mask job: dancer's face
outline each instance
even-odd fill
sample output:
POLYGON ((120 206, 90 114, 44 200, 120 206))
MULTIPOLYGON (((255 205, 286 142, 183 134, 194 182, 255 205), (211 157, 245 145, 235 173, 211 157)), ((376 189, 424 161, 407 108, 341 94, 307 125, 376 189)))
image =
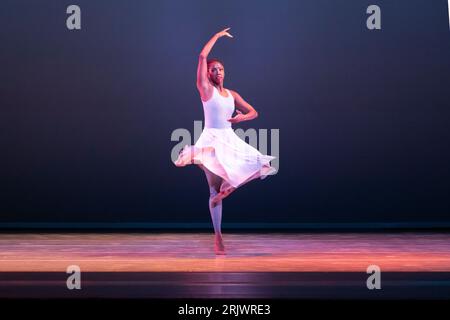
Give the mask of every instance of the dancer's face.
POLYGON ((218 62, 212 62, 208 67, 208 76, 211 81, 215 84, 219 85, 223 84, 224 77, 225 75, 224 68, 222 64, 218 62))

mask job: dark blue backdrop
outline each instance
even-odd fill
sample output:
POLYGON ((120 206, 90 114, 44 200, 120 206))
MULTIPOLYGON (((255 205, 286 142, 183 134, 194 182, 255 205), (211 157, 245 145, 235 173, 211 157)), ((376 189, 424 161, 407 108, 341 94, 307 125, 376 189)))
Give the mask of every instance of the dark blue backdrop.
POLYGON ((236 90, 259 111, 259 118, 233 127, 280 129, 280 169, 277 175, 245 185, 224 202, 224 222, 334 223, 357 222, 450 223, 450 217, 450 107, 450 33, 446 0, 348 1, 320 0, 272 1, 253 0, 201 1, 121 1, 33 1, 15 0, 0 2, 1 69, 0 76, 0 222, 131 222, 156 223, 209 222, 208 190, 204 174, 196 167, 177 168, 171 163, 170 152, 175 143, 169 137, 176 128, 193 129, 193 120, 203 120, 201 103, 195 85, 197 57, 202 47, 212 34, 229 25, 235 39, 220 39, 210 55, 224 59, 227 74, 224 85, 236 90), (82 30, 69 32, 66 27, 66 6, 78 3, 82 12, 82 30), (382 13, 382 30, 370 31, 366 28, 366 8, 371 4, 380 5, 382 13))

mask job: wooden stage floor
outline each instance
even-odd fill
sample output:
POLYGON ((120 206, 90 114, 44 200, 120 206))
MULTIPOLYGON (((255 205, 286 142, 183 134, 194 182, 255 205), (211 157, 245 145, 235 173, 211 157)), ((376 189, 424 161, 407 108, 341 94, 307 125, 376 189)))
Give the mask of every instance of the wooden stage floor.
POLYGON ((227 256, 215 256, 213 249, 213 235, 208 233, 0 233, 0 297, 72 297, 77 295, 83 297, 149 297, 160 298, 207 297, 334 298, 450 298, 450 233, 400 232, 396 233, 225 233, 224 237, 227 250, 227 256), (76 293, 65 288, 66 268, 70 265, 78 265, 82 273, 83 289, 76 293), (377 265, 381 268, 383 285, 382 290, 368 290, 366 286, 367 275, 366 270, 369 265, 377 265))

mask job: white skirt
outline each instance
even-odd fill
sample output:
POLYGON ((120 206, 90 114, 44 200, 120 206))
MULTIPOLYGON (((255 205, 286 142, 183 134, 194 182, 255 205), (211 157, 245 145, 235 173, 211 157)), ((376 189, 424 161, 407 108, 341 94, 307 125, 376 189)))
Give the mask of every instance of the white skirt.
POLYGON ((236 134, 232 128, 209 128, 205 127, 195 145, 186 145, 180 152, 178 158, 175 162, 175 166, 182 167, 191 164, 203 165, 210 171, 224 179, 230 185, 236 188, 256 178, 265 179, 268 175, 276 174, 276 169, 270 165, 270 161, 277 157, 262 154, 255 148, 248 144, 240 138, 236 134))

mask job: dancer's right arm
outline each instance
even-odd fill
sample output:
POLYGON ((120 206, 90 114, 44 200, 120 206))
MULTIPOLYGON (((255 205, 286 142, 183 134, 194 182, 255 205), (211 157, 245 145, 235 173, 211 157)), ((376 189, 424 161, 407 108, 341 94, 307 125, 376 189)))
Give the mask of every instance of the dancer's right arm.
POLYGON ((213 89, 208 79, 207 72, 207 60, 208 56, 214 45, 218 39, 224 36, 233 37, 232 35, 227 32, 230 28, 227 28, 215 34, 208 42, 204 47, 201 52, 199 56, 199 61, 197 71, 197 87, 203 100, 206 101, 211 94, 213 89))

